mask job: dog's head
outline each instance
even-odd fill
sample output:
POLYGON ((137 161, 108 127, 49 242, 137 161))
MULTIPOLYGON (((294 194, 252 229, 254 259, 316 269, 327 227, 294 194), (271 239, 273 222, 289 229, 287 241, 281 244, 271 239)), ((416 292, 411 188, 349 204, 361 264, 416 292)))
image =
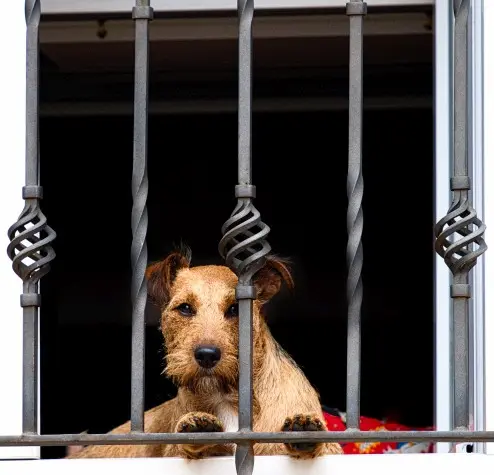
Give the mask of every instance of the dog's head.
MULTIPOLYGON (((173 252, 165 259, 149 266, 146 273, 148 281, 148 291, 151 298, 161 309, 161 326, 167 352, 166 361, 166 373, 179 386, 187 386, 195 392, 205 392, 213 390, 228 390, 231 386, 236 387, 238 375, 238 320, 239 310, 235 295, 237 276, 225 266, 190 266, 191 257, 190 252, 173 252)), ((269 256, 264 267, 255 274, 253 281, 257 290, 257 298, 253 303, 253 320, 254 348, 264 328, 260 314, 261 307, 278 293, 284 281, 293 288, 293 281, 285 261, 269 256)))

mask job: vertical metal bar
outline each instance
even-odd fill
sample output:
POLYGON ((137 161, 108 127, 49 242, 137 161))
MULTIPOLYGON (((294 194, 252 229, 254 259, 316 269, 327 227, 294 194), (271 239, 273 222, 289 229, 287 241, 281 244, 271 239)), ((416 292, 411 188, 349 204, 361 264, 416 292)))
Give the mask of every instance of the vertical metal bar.
MULTIPOLYGON (((252 279, 256 272, 265 265, 265 259, 271 249, 265 238, 271 229, 260 220, 260 214, 254 206, 252 202, 256 195, 256 190, 252 183, 251 136, 252 106, 252 24, 254 13, 254 0, 238 0, 239 42, 239 85, 238 138, 238 184, 235 190, 237 205, 229 220, 225 223, 222 229, 223 236, 219 245, 219 252, 225 259, 227 265, 235 271, 239 278, 235 296, 239 302, 239 431, 251 431, 253 427, 253 372, 252 368, 253 346, 253 301, 256 297, 256 290, 252 279)), ((237 475, 252 475, 254 463, 252 442, 238 443, 235 456, 237 475)))
MULTIPOLYGON (((26 1, 27 46, 26 73, 26 186, 36 186, 39 182, 39 126, 38 122, 39 112, 39 28, 41 8, 40 1, 26 1)), ((29 433, 34 434, 38 432, 38 317, 39 307, 35 305, 23 307, 23 433, 29 433)), ((23 288, 23 294, 39 296, 37 283, 25 281, 23 288)))
MULTIPOLYGON (((454 427, 467 429, 469 425, 469 368, 468 341, 469 324, 468 317, 470 290, 468 272, 459 272, 454 276, 453 291, 453 332, 454 378, 453 382, 454 394, 454 427), (460 286, 468 286, 468 290, 462 293, 454 292, 460 286)), ((454 177, 467 177, 468 158, 467 151, 467 33, 470 4, 470 0, 454 0, 454 7, 455 22, 454 33, 454 177)), ((468 200, 469 183, 468 186, 459 190, 457 194, 461 200, 468 200)))
POLYGON ((349 153, 347 187, 348 202, 347 223, 348 236, 347 255, 348 276, 347 285, 348 315, 347 366, 347 414, 346 419, 347 429, 352 430, 359 429, 360 413, 361 323, 361 309, 363 293, 362 276, 363 254, 362 243, 363 221, 362 201, 363 196, 362 155, 363 90, 363 17, 367 11, 367 4, 360 0, 353 0, 347 3, 346 13, 349 15, 350 29, 349 88, 349 153))
POLYGON ((39 292, 39 279, 49 271, 49 264, 56 256, 50 245, 57 235, 47 226, 45 217, 41 211, 39 202, 44 194, 40 185, 39 166, 39 28, 41 9, 40 0, 26 0, 25 5, 27 32, 26 45, 27 49, 26 104, 26 185, 22 191, 25 206, 18 220, 8 231, 10 242, 7 251, 13 262, 13 269, 23 281, 23 293, 20 300, 23 311, 23 416, 22 430, 24 434, 36 434, 38 430, 38 316, 41 299, 39 292))
MULTIPOLYGON (((239 301, 239 400, 239 430, 244 432, 246 430, 251 431, 253 426, 252 405, 253 401, 253 383, 252 360, 253 353, 252 332, 252 299, 253 295, 248 293, 242 294, 243 289, 249 292, 253 292, 253 286, 248 281, 242 286, 237 288, 237 297, 239 301)), ((235 455, 236 470, 238 475, 248 475, 252 474, 254 465, 254 457, 251 443, 238 444, 235 455)))
POLYGON ((144 421, 145 348, 145 311, 147 299, 147 285, 145 277, 145 272, 148 258, 146 240, 148 224, 148 217, 146 204, 148 193, 147 160, 148 110, 149 33, 149 22, 153 17, 153 10, 150 6, 149 0, 137 0, 132 15, 135 22, 135 85, 134 108, 134 138, 132 188, 133 203, 132 214, 132 230, 133 236, 131 250, 132 278, 132 319, 131 406, 131 431, 144 432, 144 421))
MULTIPOLYGON (((239 75, 238 122, 238 179, 239 185, 251 185, 251 156, 252 86, 252 26, 254 11, 254 0, 238 0, 239 43, 238 48, 239 75)), ((252 430, 253 424, 252 406, 253 400, 253 382, 252 361, 253 357, 252 312, 252 299, 255 295, 250 275, 240 275, 237 296, 239 303, 239 431, 252 430), (242 294, 242 289, 247 292, 242 294)), ((249 475, 253 473, 254 460, 252 444, 238 444, 235 455, 235 462, 238 475, 249 475)))
POLYGON ((452 288, 453 308, 453 335, 452 339, 453 343, 453 353, 454 357, 453 366, 454 418, 454 429, 468 429, 469 423, 469 396, 468 337, 468 302, 470 287, 468 284, 467 276, 463 274, 459 274, 454 277, 452 288), (468 292, 454 292, 459 288, 464 289, 468 288, 468 292))
MULTIPOLYGON (((22 387, 23 409, 22 428, 23 434, 36 434, 38 431, 38 306, 33 305, 23 307, 23 366, 22 387)), ((23 295, 34 295, 39 296, 37 285, 28 283, 24 285, 23 295)))
POLYGON ((34 186, 38 185, 39 175, 39 126, 38 122, 39 114, 39 28, 41 9, 40 0, 27 0, 25 6, 27 30, 27 36, 26 40, 27 44, 26 75, 26 186, 34 186))
POLYGON ((239 77, 238 132, 238 180, 240 185, 251 185, 251 132, 252 110, 252 26, 254 11, 254 0, 238 0, 239 43, 238 45, 239 51, 238 57, 239 63, 239 77))
POLYGON ((487 248, 482 237, 486 227, 477 216, 470 202, 469 192, 471 184, 468 174, 468 151, 467 132, 469 124, 467 101, 468 87, 467 51, 468 41, 468 27, 470 8, 470 0, 453 0, 454 24, 454 146, 453 175, 451 181, 451 189, 453 193, 453 201, 447 215, 437 223, 435 228, 436 240, 436 250, 444 259, 453 274, 453 283, 451 287, 451 296, 453 300, 452 345, 452 378, 454 410, 453 423, 455 429, 469 430, 469 300, 471 293, 471 287, 469 281, 469 273, 476 263, 478 257, 482 255, 487 248))

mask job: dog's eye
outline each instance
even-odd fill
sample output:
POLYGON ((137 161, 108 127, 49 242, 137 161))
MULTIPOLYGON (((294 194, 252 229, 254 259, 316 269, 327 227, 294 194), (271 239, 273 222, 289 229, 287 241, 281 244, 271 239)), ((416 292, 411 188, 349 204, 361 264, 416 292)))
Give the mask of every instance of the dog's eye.
POLYGON ((182 316, 186 316, 189 317, 194 315, 194 312, 192 306, 186 303, 183 303, 176 307, 176 309, 182 316))
POLYGON ((228 308, 225 314, 225 315, 227 318, 231 318, 238 317, 239 312, 238 309, 238 305, 239 304, 235 303, 228 308))

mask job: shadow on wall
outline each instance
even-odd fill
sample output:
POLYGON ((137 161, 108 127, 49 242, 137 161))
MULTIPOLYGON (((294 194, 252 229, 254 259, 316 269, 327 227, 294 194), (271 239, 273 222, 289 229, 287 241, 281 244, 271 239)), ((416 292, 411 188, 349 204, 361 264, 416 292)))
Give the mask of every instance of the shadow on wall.
MULTIPOLYGON (((45 191, 43 209, 58 236, 55 247, 58 256, 49 275, 43 279, 41 412, 43 433, 105 432, 128 419, 130 404, 130 285, 132 118, 89 118, 81 119, 42 119, 42 181, 45 191)), ((432 198, 432 111, 366 112, 365 116, 364 157, 365 196, 362 415, 381 417, 396 413, 403 423, 421 426, 432 422, 433 381, 432 198), (410 290, 419 283, 420 296, 410 290)), ((346 233, 347 113, 328 113, 264 114, 255 116, 253 138, 254 182, 258 191, 256 205, 272 230, 269 239, 275 253, 293 258, 296 287, 294 296, 279 297, 269 306, 268 319, 275 337, 297 361, 320 392, 323 404, 345 409, 346 360, 346 233)), ((217 250, 222 225, 233 210, 236 179, 237 125, 236 115, 151 117, 149 136, 149 261, 164 257, 181 239, 192 247, 194 264, 221 263, 217 250)), ((161 336, 154 324, 159 317, 155 309, 148 307, 146 386, 146 406, 151 407, 174 395, 175 389, 163 376, 161 336)), ((62 449, 43 449, 46 457, 60 457, 62 449)))

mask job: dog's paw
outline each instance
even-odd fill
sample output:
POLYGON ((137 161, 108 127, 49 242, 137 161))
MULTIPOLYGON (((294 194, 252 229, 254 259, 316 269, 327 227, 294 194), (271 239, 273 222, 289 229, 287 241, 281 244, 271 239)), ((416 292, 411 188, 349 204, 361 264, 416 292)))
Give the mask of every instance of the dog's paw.
MULTIPOLYGON (((341 447, 337 444, 317 443, 286 443, 285 445, 289 455, 298 458, 312 458, 333 453, 342 453, 341 447)), ((284 432, 323 431, 327 430, 324 424, 318 416, 310 414, 298 414, 292 417, 288 417, 285 421, 281 430, 284 432)))
MULTIPOLYGON (((224 428, 222 422, 215 416, 207 413, 197 412, 192 412, 183 416, 178 422, 176 428, 176 432, 181 433, 216 432, 223 432, 224 428)), ((188 459, 198 459, 208 456, 229 455, 231 451, 228 447, 217 445, 185 444, 180 447, 180 455, 188 459)))
POLYGON ((198 432, 223 432, 224 430, 222 422, 215 416, 207 413, 197 412, 192 412, 183 416, 178 423, 176 432, 183 432, 187 433, 198 432))

